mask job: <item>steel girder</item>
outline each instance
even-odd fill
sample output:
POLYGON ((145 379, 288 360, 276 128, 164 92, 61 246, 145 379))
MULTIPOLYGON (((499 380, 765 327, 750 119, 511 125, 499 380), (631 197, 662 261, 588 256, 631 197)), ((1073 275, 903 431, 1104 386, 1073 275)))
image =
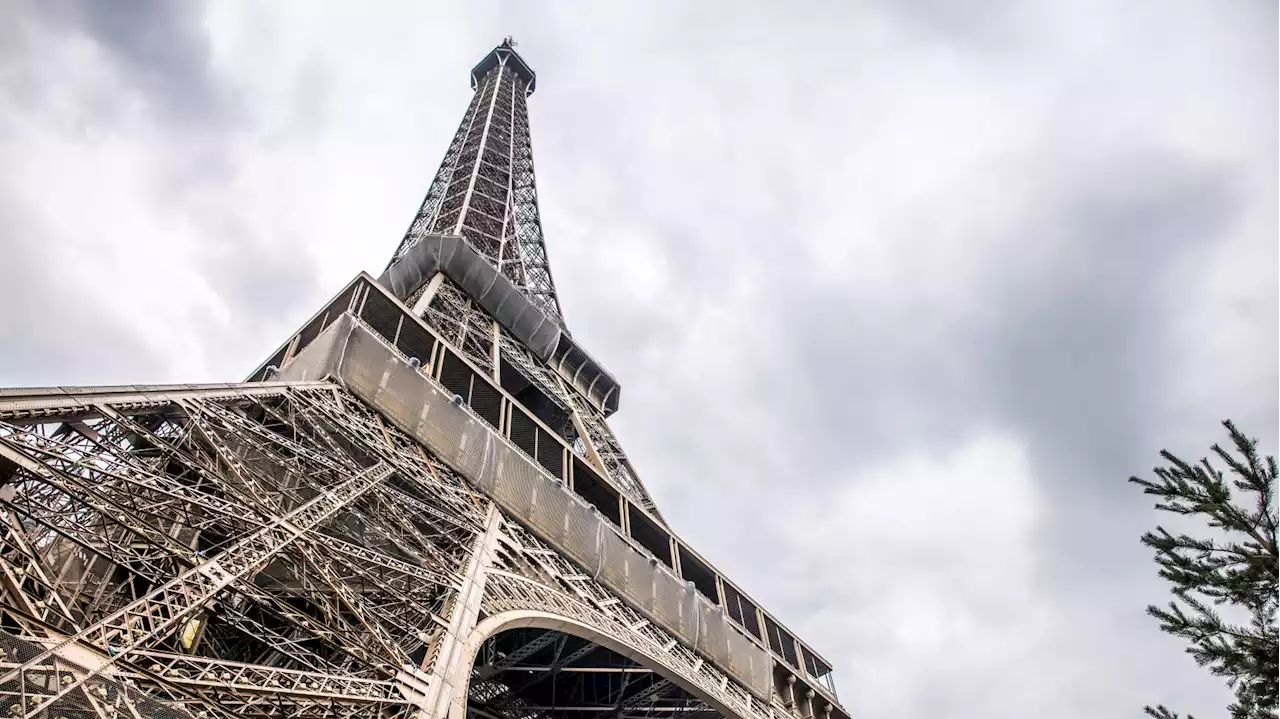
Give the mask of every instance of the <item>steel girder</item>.
POLYGON ((126 678, 149 694, 212 713, 235 705, 240 715, 275 714, 287 704, 290 716, 384 716, 383 709, 408 703, 383 691, 401 665, 426 652, 438 632, 483 512, 478 501, 455 476, 331 384, 301 383, 295 386, 249 385, 29 393, 0 396, 0 595, 4 634, 16 646, 39 647, 0 656, 0 709, 12 716, 40 716, 45 710, 83 710, 104 697, 127 699, 126 678))
MULTIPOLYGON (((430 666, 459 596, 461 574, 491 506, 443 464, 337 384, 291 383, 6 392, 0 404, 0 715, 28 717, 80 716, 407 717, 417 711, 415 695, 397 683, 404 666, 430 666)), ((499 559, 487 575, 480 608, 484 617, 530 608, 557 614, 642 651, 653 666, 753 719, 769 718, 771 709, 653 626, 514 522, 504 517, 497 528, 499 559)), ((639 664, 606 673, 619 679, 608 696, 585 695, 610 653, 586 642, 548 659, 558 692, 552 704, 533 705, 528 698, 546 690, 519 665, 542 651, 565 647, 559 636, 533 636, 498 663, 480 664, 472 694, 480 710, 503 717, 556 715, 600 705, 616 716, 674 717, 709 711, 704 703, 682 688, 664 686, 661 703, 635 696, 666 680, 639 664)))

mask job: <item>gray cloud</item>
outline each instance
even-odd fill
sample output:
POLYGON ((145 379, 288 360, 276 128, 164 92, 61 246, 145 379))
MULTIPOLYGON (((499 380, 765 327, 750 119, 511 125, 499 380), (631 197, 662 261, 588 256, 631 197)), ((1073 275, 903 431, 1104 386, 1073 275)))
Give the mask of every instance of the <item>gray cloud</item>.
POLYGON ((232 316, 246 321, 250 326, 239 325, 236 330, 256 330, 254 323, 263 321, 256 311, 267 306, 277 315, 308 315, 317 308, 307 305, 332 289, 319 286, 318 271, 313 258, 300 249, 306 245, 302 238, 275 236, 268 237, 250 225, 237 209, 223 202, 205 203, 197 197, 187 197, 193 204, 190 212, 215 241, 197 249, 203 276, 229 305, 232 316))
POLYGON ((171 3, 153 0, 124 0, 120 2, 102 3, 89 0, 51 0, 29 3, 33 14, 50 33, 78 35, 94 43, 127 79, 128 84, 137 88, 157 112, 163 113, 168 121, 204 125, 225 122, 234 102, 226 88, 211 76, 209 39, 203 25, 204 3, 171 3))
POLYGON ((156 358, 152 348, 121 318, 99 309, 92 294, 84 290, 77 272, 68 270, 74 259, 26 244, 29 240, 46 236, 37 216, 0 193, 0 228, 4 228, 0 283, 9 299, 7 310, 0 313, 0 386, 41 386, 127 382, 146 383, 166 374, 164 362, 156 358))
MULTIPOLYGON (((152 377, 186 374, 191 380, 222 379, 229 369, 235 376, 248 371, 244 356, 266 355, 280 340, 282 324, 303 319, 329 290, 319 286, 316 262, 298 247, 306 242, 295 236, 264 236, 261 222, 249 222, 234 198, 233 184, 243 160, 237 156, 235 135, 258 124, 237 85, 215 72, 203 3, 103 3, 57 0, 10 10, 11 52, 0 54, 7 71, 7 100, 0 108, 0 127, 6 122, 17 131, 25 115, 40 117, 66 146, 90 138, 122 138, 144 144, 152 153, 131 155, 120 167, 140 180, 152 205, 145 212, 182 217, 181 225, 167 228, 159 246, 171 245, 181 236, 197 236, 190 255, 204 285, 223 308, 190 298, 173 303, 184 329, 230 354, 203 353, 196 364, 166 338, 154 341, 175 354, 150 361, 152 377), (85 57, 99 75, 88 83, 70 86, 74 64, 85 57), (81 57, 75 43, 88 43, 94 55, 81 57), (157 369, 174 360, 173 375, 157 369)), ((37 207, 16 205, 0 222, 7 253, 29 260, 9 267, 24 274, 35 302, 58 302, 59 269, 37 247, 58 231, 43 223, 37 207)), ((313 120, 323 112, 325 82, 312 71, 302 78, 293 94, 293 116, 313 120)), ((20 330, 29 345, 60 359, 62 329, 55 323, 33 323, 20 330)), ((120 228, 92 228, 118 235, 119 256, 141 266, 153 261, 144 243, 133 244, 120 228)), ((98 366, 93 377, 141 379, 122 361, 98 366)), ((101 273, 92 279, 112 294, 134 292, 151 295, 158 291, 150 286, 120 287, 101 273)), ((80 170, 87 175, 101 172, 87 161, 80 170)), ((133 334, 147 321, 132 316, 133 334)), ((130 344, 105 342, 122 353, 130 344)), ((177 291, 193 294, 201 288, 186 285, 177 291)))
POLYGON ((1099 470, 1120 467, 1149 454, 1153 442, 1159 442, 1159 396, 1180 379, 1169 375, 1164 356, 1178 349, 1171 336, 1169 309, 1176 307, 1181 288, 1174 273, 1195 250, 1230 234, 1242 200, 1230 176, 1218 168, 1190 165, 1175 157, 1136 154, 1078 174, 1032 226, 1022 228, 1028 242, 1048 241, 1058 248, 1051 267, 1029 268, 1014 257, 991 282, 1008 317, 994 332, 983 359, 991 371, 990 385, 1003 412, 1056 456, 1045 458, 1046 468, 1082 462, 1097 462, 1066 482, 1078 488, 1128 493, 1099 470), (1090 447, 1090 456, 1079 456, 1079 447, 1090 447))

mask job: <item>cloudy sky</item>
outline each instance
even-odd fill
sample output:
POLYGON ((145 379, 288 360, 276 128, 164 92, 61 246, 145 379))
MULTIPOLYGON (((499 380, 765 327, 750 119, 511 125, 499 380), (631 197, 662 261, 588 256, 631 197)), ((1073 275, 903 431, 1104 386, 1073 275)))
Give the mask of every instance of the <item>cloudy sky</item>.
POLYGON ((0 282, 10 303, 0 317, 0 386, 230 380, 243 376, 358 270, 380 271, 412 217, 469 98, 468 69, 507 33, 540 76, 530 107, 544 227, 566 317, 575 334, 624 384, 617 431, 673 527, 835 663, 841 699, 857 717, 1126 717, 1157 700, 1206 717, 1220 715, 1228 694, 1142 614, 1166 595, 1138 538, 1156 517, 1127 476, 1149 472, 1161 447, 1199 458, 1232 416, 1271 453, 1277 446, 1277 5, 1263 0, 862 1, 845 3, 378 3, 376 13, 350 3, 172 3, 21 0, 0 5, 0 282))

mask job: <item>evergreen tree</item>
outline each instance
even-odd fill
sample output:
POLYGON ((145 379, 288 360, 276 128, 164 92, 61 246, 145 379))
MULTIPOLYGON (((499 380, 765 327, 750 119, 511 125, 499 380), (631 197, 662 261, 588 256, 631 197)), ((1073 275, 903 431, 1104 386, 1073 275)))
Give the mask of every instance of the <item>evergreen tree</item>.
MULTIPOLYGON (((1224 424, 1234 445, 1234 454, 1215 444, 1211 452, 1231 471, 1229 478, 1207 458, 1192 466, 1165 450, 1160 455, 1170 465, 1153 469, 1157 480, 1129 479, 1157 498, 1156 509, 1201 518, 1210 527, 1197 538, 1184 534, 1175 536, 1160 526, 1142 536, 1142 543, 1154 550, 1160 576, 1171 582, 1174 600, 1165 608, 1149 605, 1146 612, 1160 621, 1161 630, 1188 641, 1187 653, 1234 689, 1236 699, 1228 708, 1232 719, 1276 719, 1280 648, 1277 637, 1277 600, 1280 559, 1277 549, 1277 511, 1274 499, 1277 465, 1275 457, 1259 460, 1255 441, 1247 439, 1228 419, 1224 424), (1224 620, 1217 609, 1224 606, 1249 617, 1247 626, 1224 620)), ((1162 705, 1144 708, 1148 715, 1157 719, 1178 719, 1178 715, 1162 705)))

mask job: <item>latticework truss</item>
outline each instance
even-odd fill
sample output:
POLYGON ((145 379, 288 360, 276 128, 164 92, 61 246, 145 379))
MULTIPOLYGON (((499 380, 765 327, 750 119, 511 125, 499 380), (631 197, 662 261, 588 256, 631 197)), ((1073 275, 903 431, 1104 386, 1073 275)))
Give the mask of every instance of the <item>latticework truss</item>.
MULTIPOLYGON (((0 398, 0 519, 5 523, 0 549, 0 716, 315 717, 408 717, 421 708, 418 695, 396 678, 407 672, 428 675, 459 608, 461 586, 492 507, 441 461, 336 384, 305 382, 112 390, 0 398)), ((594 644, 553 631, 494 635, 478 657, 470 699, 479 717, 557 716, 595 706, 600 716, 671 717, 711 711, 693 688, 747 717, 769 718, 778 709, 760 701, 509 518, 500 515, 493 563, 486 570, 480 617, 522 611, 553 612, 633 650, 653 664, 647 667, 594 644), (529 670, 544 649, 555 652, 544 668, 529 670), (517 640, 524 654, 493 652, 517 640)))
POLYGON ((508 43, 491 53, 495 61, 476 82, 475 94, 415 218, 393 256, 391 264, 402 257, 426 232, 462 235, 544 312, 564 324, 541 228, 526 99, 533 90, 533 76, 508 43))
POLYGON ((505 41, 473 70, 474 97, 412 227, 397 251, 390 280, 359 275, 242 384, 0 390, 0 717, 67 719, 257 717, 419 719, 698 719, 715 715, 745 719, 849 719, 835 699, 830 666, 668 528, 606 421, 618 405, 619 384, 565 331, 540 229, 525 100, 534 88, 534 74, 505 41))
POLYGON ((388 682, 404 664, 426 653, 441 626, 484 512, 479 502, 448 469, 379 427, 376 418, 329 386, 186 392, 184 397, 85 395, 86 405, 0 411, 0 492, 5 530, 1 567, 5 631, 41 651, 13 652, 0 680, 0 713, 27 716, 50 703, 70 708, 92 701, 95 689, 126 678, 151 694, 210 712, 237 706, 237 713, 269 716, 288 705, 292 716, 387 716, 369 705, 407 705, 388 682), (18 699, 32 711, 14 713, 18 699))
POLYGON ((495 335, 495 322, 484 310, 480 308, 453 282, 446 278, 442 280, 427 305, 423 317, 429 324, 441 332, 445 339, 460 349, 467 358, 485 370, 492 372, 495 335))

